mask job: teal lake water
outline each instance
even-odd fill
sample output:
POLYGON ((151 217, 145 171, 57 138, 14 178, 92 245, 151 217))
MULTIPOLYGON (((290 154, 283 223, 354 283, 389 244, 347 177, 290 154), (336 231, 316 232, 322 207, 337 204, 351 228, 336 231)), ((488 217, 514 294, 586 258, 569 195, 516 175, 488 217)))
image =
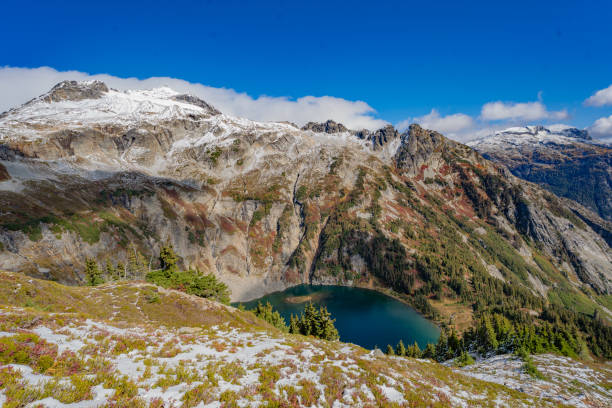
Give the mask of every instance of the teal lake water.
POLYGON ((316 305, 324 305, 336 320, 335 324, 339 332, 342 341, 357 344, 368 349, 372 349, 376 346, 384 350, 387 344, 396 345, 400 339, 407 345, 417 342, 422 349, 429 343, 436 343, 440 333, 439 328, 410 307, 399 301, 376 291, 360 288, 337 286, 300 285, 280 292, 272 293, 261 298, 242 304, 249 309, 254 308, 258 301, 265 302, 269 301, 288 323, 291 314, 299 315, 309 300, 298 298, 312 296, 312 303, 316 305))

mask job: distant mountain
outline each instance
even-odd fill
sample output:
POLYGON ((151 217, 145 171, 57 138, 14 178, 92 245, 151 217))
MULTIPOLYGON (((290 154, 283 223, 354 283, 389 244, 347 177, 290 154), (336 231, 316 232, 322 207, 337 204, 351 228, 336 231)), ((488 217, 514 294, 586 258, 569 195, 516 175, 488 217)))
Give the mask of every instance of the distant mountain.
MULTIPOLYGON (((583 333, 573 347, 588 344, 596 355, 612 355, 602 318, 611 317, 609 296, 612 292, 612 252, 604 237, 611 232, 610 224, 575 202, 568 203, 538 186, 517 178, 471 148, 414 124, 402 133, 390 126, 374 131, 351 130, 335 122, 305 124, 304 129, 288 123, 258 122, 226 115, 200 99, 168 89, 116 91, 99 82, 67 82, 56 85, 50 92, 0 116, 0 268, 72 284, 84 283, 84 261, 95 258, 102 268, 121 269, 125 278, 142 278, 148 269, 158 267, 157 256, 163 244, 172 244, 183 266, 214 274, 231 288, 233 301, 247 300, 305 282, 364 286, 392 292, 444 326, 463 331, 497 312, 519 323, 538 321, 537 329, 551 323, 569 333, 583 333)), ((568 139, 603 150, 579 132, 568 131, 554 137, 556 146, 568 139)), ((533 129, 533 138, 541 138, 546 131, 533 129)))
POLYGON ((559 196, 571 199, 589 208, 608 221, 612 221, 612 146, 592 139, 587 131, 559 125, 548 128, 538 126, 516 127, 497 132, 491 136, 469 142, 468 145, 479 151, 484 157, 507 166, 515 176, 539 184, 559 196))

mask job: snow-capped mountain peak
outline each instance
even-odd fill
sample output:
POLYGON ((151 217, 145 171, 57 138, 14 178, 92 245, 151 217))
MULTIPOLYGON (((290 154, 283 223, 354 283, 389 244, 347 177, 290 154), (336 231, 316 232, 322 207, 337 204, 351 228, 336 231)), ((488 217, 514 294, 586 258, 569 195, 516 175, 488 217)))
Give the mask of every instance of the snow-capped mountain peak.
POLYGON ((133 125, 145 122, 158 123, 188 117, 211 117, 221 113, 204 101, 194 96, 181 94, 168 87, 163 87, 147 90, 131 90, 121 91, 109 88, 102 81, 63 81, 55 86, 47 93, 1 115, 0 116, 0 137, 6 136, 7 130, 14 134, 17 128, 22 135, 39 133, 41 129, 52 129, 58 124, 80 127, 87 125, 133 125))
POLYGON ((504 130, 498 131, 491 135, 468 142, 467 144, 472 147, 477 149, 483 146, 510 146, 560 144, 572 144, 578 142, 589 143, 592 139, 588 131, 560 124, 545 127, 540 125, 531 126, 511 127, 504 130))

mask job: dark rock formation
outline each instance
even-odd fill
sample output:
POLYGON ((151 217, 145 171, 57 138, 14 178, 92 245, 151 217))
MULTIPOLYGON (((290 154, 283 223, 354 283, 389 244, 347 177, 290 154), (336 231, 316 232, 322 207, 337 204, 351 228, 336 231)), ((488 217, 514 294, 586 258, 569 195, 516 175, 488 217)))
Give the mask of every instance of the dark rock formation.
POLYGON ((402 143, 395 155, 395 163, 398 168, 416 171, 421 165, 428 161, 434 152, 441 152, 447 144, 454 146, 459 144, 450 140, 439 133, 431 130, 424 129, 417 124, 412 124, 406 132, 401 135, 402 143))
POLYGON ((185 102, 202 108, 208 111, 212 115, 218 115, 222 113, 211 105, 201 99, 191 95, 185 94, 181 94, 183 95, 178 95, 172 98, 173 99, 181 102, 185 102))
POLYGON ((63 81, 52 88, 50 92, 43 96, 42 99, 47 102, 57 102, 66 100, 77 101, 87 99, 98 99, 105 93, 109 91, 109 89, 104 82, 98 81, 83 82, 71 81, 63 81))
POLYGON ((309 122, 301 128, 304 130, 310 130, 314 132, 321 133, 328 133, 330 134, 346 132, 349 130, 342 124, 336 122, 332 120, 327 120, 326 122, 322 123, 313 122, 309 122))

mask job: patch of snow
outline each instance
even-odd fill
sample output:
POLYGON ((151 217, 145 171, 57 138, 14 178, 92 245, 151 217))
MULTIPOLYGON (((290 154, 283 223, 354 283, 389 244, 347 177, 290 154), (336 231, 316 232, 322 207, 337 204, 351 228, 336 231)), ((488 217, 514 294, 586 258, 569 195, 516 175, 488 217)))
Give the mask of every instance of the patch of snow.
POLYGON ((52 330, 44 326, 40 326, 33 329, 32 331, 47 342, 58 345, 58 353, 61 354, 66 350, 77 352, 82 348, 85 347, 85 343, 78 339, 74 339, 70 340, 66 335, 54 333, 52 330))

